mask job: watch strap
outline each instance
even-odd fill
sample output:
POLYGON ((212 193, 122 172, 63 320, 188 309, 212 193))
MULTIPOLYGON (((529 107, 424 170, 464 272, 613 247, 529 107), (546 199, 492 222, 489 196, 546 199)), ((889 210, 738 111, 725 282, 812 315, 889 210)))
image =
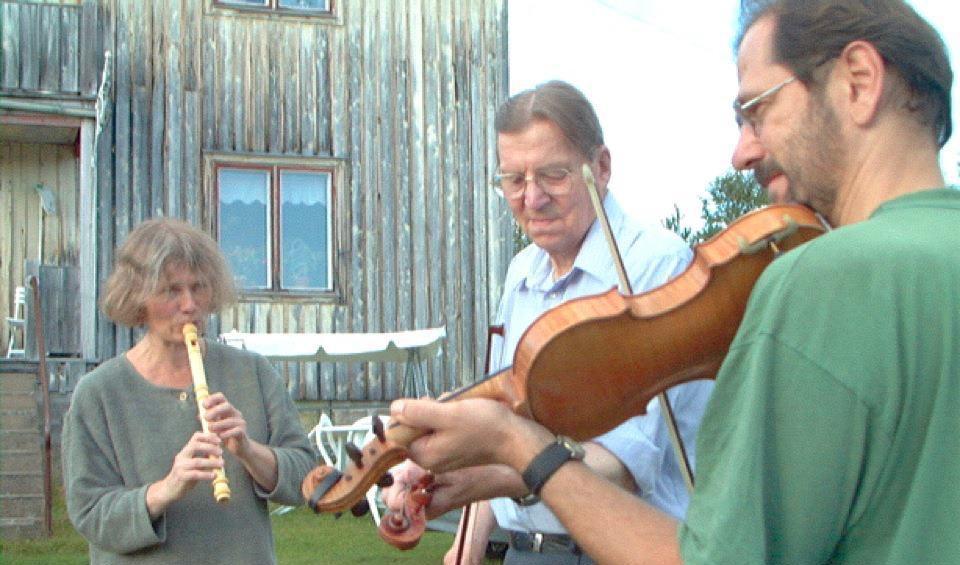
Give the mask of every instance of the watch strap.
POLYGON ((531 495, 538 496, 545 483, 563 464, 572 459, 583 459, 583 451, 581 447, 570 439, 559 436, 557 440, 546 447, 532 460, 522 474, 522 478, 531 495))

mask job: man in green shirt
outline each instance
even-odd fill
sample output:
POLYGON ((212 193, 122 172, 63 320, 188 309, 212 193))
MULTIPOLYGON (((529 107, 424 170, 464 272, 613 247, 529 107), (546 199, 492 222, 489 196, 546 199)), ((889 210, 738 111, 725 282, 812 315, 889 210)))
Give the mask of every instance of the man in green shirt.
POLYGON ((433 430, 410 448, 413 459, 436 471, 479 463, 500 462, 520 471, 586 552, 601 563, 960 563, 960 537, 955 532, 960 499, 960 245, 960 191, 945 187, 937 153, 951 134, 950 97, 953 76, 941 40, 934 30, 901 0, 779 0, 745 13, 738 43, 739 96, 735 105, 741 135, 732 160, 738 169, 751 169, 776 201, 804 202, 838 228, 779 258, 761 277, 719 376, 697 440, 697 483, 685 522, 680 524, 598 477, 574 458, 576 450, 544 429, 489 401, 434 402, 401 399, 392 408, 398 422, 433 430))

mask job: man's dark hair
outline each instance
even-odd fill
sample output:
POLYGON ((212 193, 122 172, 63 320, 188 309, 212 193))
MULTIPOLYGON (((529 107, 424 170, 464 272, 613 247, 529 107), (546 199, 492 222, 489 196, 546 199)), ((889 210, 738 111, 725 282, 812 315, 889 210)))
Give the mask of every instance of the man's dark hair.
POLYGON ((496 115, 495 126, 497 133, 516 133, 524 129, 534 121, 540 119, 548 120, 555 123, 575 148, 588 158, 592 156, 593 150, 604 143, 602 130, 597 116, 591 104, 579 90, 566 82, 554 80, 514 95, 501 105, 496 115))
POLYGON ((856 40, 868 41, 877 49, 886 64, 902 81, 901 93, 892 97, 917 118, 921 124, 930 128, 941 148, 950 138, 952 131, 950 96, 953 76, 945 46, 939 34, 903 0, 741 0, 739 30, 734 44, 737 51, 747 30, 759 19, 769 14, 775 18, 774 58, 777 63, 787 66, 805 84, 815 83, 814 71, 821 65, 840 55, 845 46, 856 40))

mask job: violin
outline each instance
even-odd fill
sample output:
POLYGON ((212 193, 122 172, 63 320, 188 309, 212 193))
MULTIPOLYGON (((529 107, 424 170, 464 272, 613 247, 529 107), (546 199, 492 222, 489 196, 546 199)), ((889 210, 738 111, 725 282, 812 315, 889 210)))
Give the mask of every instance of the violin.
MULTIPOLYGON (((813 210, 797 204, 770 205, 742 216, 713 238, 695 247, 693 260, 683 273, 659 287, 636 295, 624 295, 614 288, 605 293, 570 300, 542 314, 521 337, 514 356, 514 365, 449 395, 440 401, 487 397, 504 403, 519 415, 532 419, 554 432, 582 441, 597 436, 635 415, 644 414, 651 399, 668 388, 691 380, 714 378, 741 322, 750 292, 763 271, 777 256, 822 234, 827 229, 813 210)), ((317 512, 341 512, 356 505, 389 468, 407 458, 407 446, 427 432, 394 423, 359 450, 355 450, 343 474, 330 467, 316 467, 302 482, 302 493, 309 506, 317 512)))

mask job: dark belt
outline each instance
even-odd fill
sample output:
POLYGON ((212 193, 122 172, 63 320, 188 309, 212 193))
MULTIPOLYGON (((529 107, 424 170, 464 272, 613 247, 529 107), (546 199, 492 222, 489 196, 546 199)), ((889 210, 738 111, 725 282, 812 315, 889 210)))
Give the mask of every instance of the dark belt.
POLYGON ((507 530, 510 546, 514 549, 518 551, 541 553, 569 553, 577 555, 582 554, 582 551, 570 536, 564 534, 532 533, 507 530))

